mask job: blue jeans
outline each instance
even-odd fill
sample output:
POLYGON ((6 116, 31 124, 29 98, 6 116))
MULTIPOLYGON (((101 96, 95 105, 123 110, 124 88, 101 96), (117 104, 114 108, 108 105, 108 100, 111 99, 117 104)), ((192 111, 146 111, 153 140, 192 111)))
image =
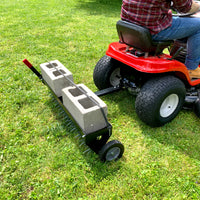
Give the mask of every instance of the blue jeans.
POLYGON ((157 40, 170 40, 188 38, 187 43, 187 54, 185 63, 186 67, 190 70, 196 69, 198 66, 200 62, 200 18, 184 17, 173 17, 172 25, 166 29, 162 31, 157 34, 152 36, 152 39, 156 41, 157 40))

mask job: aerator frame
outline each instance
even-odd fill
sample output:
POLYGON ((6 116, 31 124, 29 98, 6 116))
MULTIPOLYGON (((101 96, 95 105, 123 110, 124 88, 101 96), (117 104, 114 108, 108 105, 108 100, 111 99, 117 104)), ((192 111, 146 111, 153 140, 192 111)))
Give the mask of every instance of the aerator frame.
MULTIPOLYGON (((69 91, 74 92, 74 91, 77 93, 72 93, 75 97, 78 95, 82 96, 86 96, 86 102, 82 106, 86 106, 85 110, 89 109, 90 105, 88 106, 87 101, 91 101, 93 106, 99 107, 98 111, 103 115, 99 119, 104 121, 103 125, 101 125, 92 131, 94 129, 87 128, 89 127, 84 128, 76 118, 76 115, 72 113, 72 112, 63 98, 68 98, 58 95, 57 92, 58 88, 54 88, 46 77, 46 75, 40 73, 36 69, 27 59, 22 60, 26 66, 27 65, 32 71, 49 89, 57 101, 64 111, 70 118, 73 122, 81 134, 84 139, 86 145, 93 151, 98 154, 102 162, 117 160, 122 157, 124 151, 124 147, 122 143, 117 140, 113 140, 109 142, 108 141, 112 134, 112 125, 108 122, 106 114, 105 109, 102 105, 101 100, 98 101, 99 96, 119 90, 119 88, 111 88, 106 90, 108 91, 97 92, 97 94, 92 93, 86 86, 82 85, 76 85, 71 78, 67 77, 63 69, 58 69, 52 63, 52 61, 47 63, 51 68, 55 69, 55 73, 67 80, 69 84, 67 88, 69 88, 69 91)), ((75 109, 74 113, 79 108, 75 109)), ((62 89, 66 91, 66 88, 62 89)), ((95 110, 91 112, 96 112, 95 110)), ((96 114, 99 116, 99 113, 96 114)), ((42 67, 41 70, 42 72, 42 67)))

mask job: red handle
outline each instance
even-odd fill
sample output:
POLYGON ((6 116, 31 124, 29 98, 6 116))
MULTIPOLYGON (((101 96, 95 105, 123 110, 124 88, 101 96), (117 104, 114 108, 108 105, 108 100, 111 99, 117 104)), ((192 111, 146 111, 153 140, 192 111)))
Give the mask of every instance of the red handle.
POLYGON ((24 59, 23 61, 25 65, 26 65, 30 68, 34 67, 33 66, 27 59, 24 59))

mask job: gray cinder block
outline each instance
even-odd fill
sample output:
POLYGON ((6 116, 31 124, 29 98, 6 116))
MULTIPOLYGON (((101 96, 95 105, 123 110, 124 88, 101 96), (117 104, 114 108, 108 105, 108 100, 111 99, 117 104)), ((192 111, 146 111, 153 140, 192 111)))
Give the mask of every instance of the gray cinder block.
POLYGON ((106 127, 107 123, 102 113, 101 108, 104 110, 105 116, 107 116, 107 107, 105 103, 96 95, 88 88, 83 84, 81 84, 77 85, 78 89, 74 86, 67 87, 62 90, 63 104, 73 117, 74 119, 79 125, 84 132, 89 133, 94 132, 101 129, 106 127), (87 93, 87 95, 84 94, 87 93))
POLYGON ((66 87, 71 86, 71 80, 73 83, 73 76, 71 72, 67 69, 57 60, 53 61, 49 62, 51 63, 44 63, 40 65, 40 67, 43 79, 46 81, 49 86, 58 97, 60 97, 62 94, 62 89, 66 87))

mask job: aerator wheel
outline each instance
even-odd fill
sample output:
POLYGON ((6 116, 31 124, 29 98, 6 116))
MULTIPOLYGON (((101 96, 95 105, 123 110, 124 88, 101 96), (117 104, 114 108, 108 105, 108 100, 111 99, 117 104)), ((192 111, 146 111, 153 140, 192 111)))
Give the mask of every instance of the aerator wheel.
POLYGON ((122 157, 122 156, 124 152, 124 147, 122 143, 117 140, 113 140, 104 145, 100 151, 99 152, 99 156, 101 160, 101 161, 105 162, 106 161, 115 161, 122 157))
POLYGON ((93 74, 93 79, 95 84, 99 90, 105 89, 110 87, 113 86, 118 86, 120 83, 121 78, 120 67, 120 62, 106 55, 99 60, 95 67, 93 74))
POLYGON ((156 127, 161 126, 169 122, 176 117, 179 112, 183 106, 186 92, 185 86, 181 80, 173 76, 165 76, 163 77, 157 77, 146 82, 139 93, 136 99, 135 105, 136 111, 137 114, 140 119, 147 124, 153 127, 156 127))

